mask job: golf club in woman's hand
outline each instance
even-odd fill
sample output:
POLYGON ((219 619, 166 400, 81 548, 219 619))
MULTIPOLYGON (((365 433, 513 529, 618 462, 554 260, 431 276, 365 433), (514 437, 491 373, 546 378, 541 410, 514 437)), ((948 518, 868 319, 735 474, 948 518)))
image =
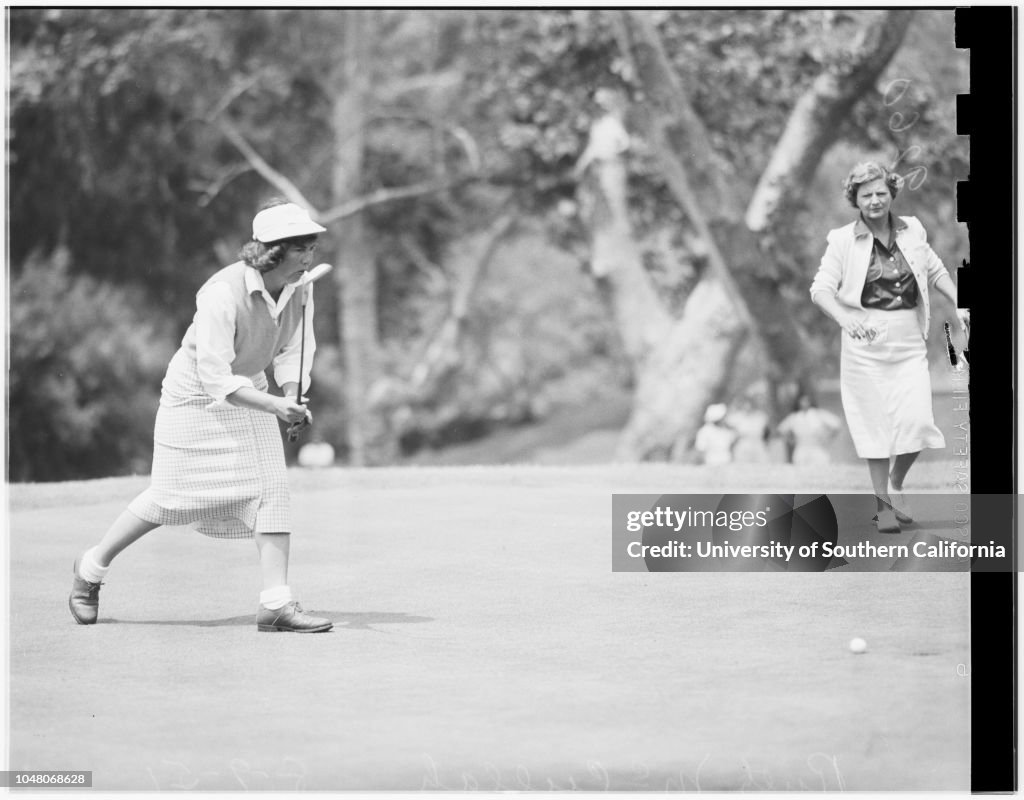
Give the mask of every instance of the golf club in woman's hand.
MULTIPOLYGON (((305 335, 305 316, 308 297, 308 286, 326 275, 333 269, 333 265, 321 263, 309 270, 300 281, 300 289, 302 293, 302 339, 300 347, 299 381, 297 393, 297 402, 304 405, 308 400, 303 394, 302 378, 304 365, 305 335)), ((307 410, 305 418, 298 422, 291 424, 287 430, 288 441, 292 442, 297 441, 298 435, 312 424, 312 414, 307 410)))
MULTIPOLYGON (((189 526, 203 535, 224 539, 253 538, 258 554, 262 584, 254 621, 258 632, 329 632, 333 620, 304 611, 288 582, 292 527, 290 494, 279 421, 300 426, 312 420, 304 401, 311 382, 305 374, 317 350, 313 325, 316 307, 308 285, 330 271, 330 265, 313 266, 318 238, 327 229, 312 219, 307 209, 279 197, 264 203, 252 220, 251 237, 241 245, 239 260, 214 272, 196 292, 196 313, 165 373, 155 426, 151 485, 128 505, 96 543, 75 559, 68 607, 77 624, 95 625, 99 616, 99 593, 116 555, 160 525, 189 526), (272 365, 284 396, 271 392, 266 371, 272 365)), ((275 686, 272 680, 263 687, 263 693, 273 698, 275 686)), ((173 591, 165 594, 174 603, 186 598, 173 591)))

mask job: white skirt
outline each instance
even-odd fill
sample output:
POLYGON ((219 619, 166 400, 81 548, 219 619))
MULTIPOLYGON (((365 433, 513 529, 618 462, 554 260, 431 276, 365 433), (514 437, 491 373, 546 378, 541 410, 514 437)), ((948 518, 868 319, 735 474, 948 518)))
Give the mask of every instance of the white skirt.
POLYGON ((857 454, 862 458, 888 458, 894 455, 917 452, 926 448, 941 448, 945 446, 944 436, 934 423, 931 398, 931 388, 925 341, 921 333, 916 313, 912 309, 891 311, 866 309, 861 312, 865 324, 874 326, 879 334, 871 341, 854 339, 844 332, 842 336, 841 365, 841 398, 846 419, 857 454))
MULTIPOLYGON (((205 409, 214 400, 202 392, 196 375, 189 370, 174 376, 195 384, 196 393, 181 397, 168 397, 166 390, 156 417, 151 487, 131 502, 128 509, 144 520, 161 525, 188 526, 213 538, 252 538, 254 533, 291 532, 290 499, 281 434, 274 415, 231 405, 214 411, 205 409)), ((266 377, 261 374, 252 378, 257 389, 267 389, 266 377)))

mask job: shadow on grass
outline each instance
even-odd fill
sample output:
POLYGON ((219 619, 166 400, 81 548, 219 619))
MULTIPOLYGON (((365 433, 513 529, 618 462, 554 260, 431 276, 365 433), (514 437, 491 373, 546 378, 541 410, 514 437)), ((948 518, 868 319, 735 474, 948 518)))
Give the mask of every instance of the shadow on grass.
MULTIPOLYGON (((397 612, 336 612, 314 611, 310 613, 324 616, 334 622, 336 627, 373 630, 375 625, 421 623, 432 622, 433 618, 397 612)), ((227 618, 208 620, 132 620, 112 618, 99 619, 98 624, 211 627, 242 626, 253 626, 255 622, 255 613, 227 618)))

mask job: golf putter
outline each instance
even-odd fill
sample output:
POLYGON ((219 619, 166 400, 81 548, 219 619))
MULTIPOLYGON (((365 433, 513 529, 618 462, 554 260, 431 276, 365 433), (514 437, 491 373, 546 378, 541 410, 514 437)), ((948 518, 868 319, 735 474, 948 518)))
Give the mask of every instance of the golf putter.
MULTIPOLYGON (((299 376, 296 401, 302 405, 303 395, 304 355, 306 318, 306 309, 309 293, 309 286, 327 274, 333 269, 332 265, 322 263, 313 268, 303 277, 300 287, 302 294, 302 305, 299 376)), ((287 437, 290 442, 297 441, 299 433, 311 425, 306 418, 299 422, 293 423, 287 428, 287 437)))

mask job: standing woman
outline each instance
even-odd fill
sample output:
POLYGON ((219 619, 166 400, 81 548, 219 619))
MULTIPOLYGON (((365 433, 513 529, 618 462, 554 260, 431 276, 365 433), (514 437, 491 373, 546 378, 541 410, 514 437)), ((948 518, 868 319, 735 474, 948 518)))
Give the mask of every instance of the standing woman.
POLYGON ((290 498, 278 419, 297 427, 307 425, 313 419, 298 395, 300 360, 304 360, 301 386, 309 386, 309 371, 315 346, 310 298, 303 332, 302 294, 312 289, 302 282, 313 261, 318 234, 324 231, 300 206, 273 199, 253 219, 253 238, 240 251, 241 260, 216 272, 197 292, 195 316, 166 372, 155 427, 151 486, 129 504, 98 543, 76 559, 70 609, 78 624, 93 624, 97 621, 99 589, 113 559, 125 548, 160 525, 186 525, 215 538, 255 538, 263 580, 256 625, 259 631, 319 632, 331 629, 331 620, 306 614, 292 596, 287 579, 291 525, 290 498), (271 366, 284 396, 270 395, 264 370, 271 366))
MULTIPOLYGON (((946 442, 933 420, 926 342, 931 313, 930 292, 936 290, 956 306, 957 289, 941 261, 928 244, 924 228, 916 217, 896 217, 890 207, 903 183, 900 177, 875 161, 856 164, 843 183, 846 200, 860 212, 857 220, 828 233, 828 245, 810 290, 812 301, 842 328, 841 371, 841 396, 846 419, 858 455, 867 460, 878 509, 877 527, 880 532, 899 532, 899 523, 914 521, 902 493, 908 471, 923 448, 943 448, 946 442)), ((958 311, 962 326, 968 312, 958 311)))

